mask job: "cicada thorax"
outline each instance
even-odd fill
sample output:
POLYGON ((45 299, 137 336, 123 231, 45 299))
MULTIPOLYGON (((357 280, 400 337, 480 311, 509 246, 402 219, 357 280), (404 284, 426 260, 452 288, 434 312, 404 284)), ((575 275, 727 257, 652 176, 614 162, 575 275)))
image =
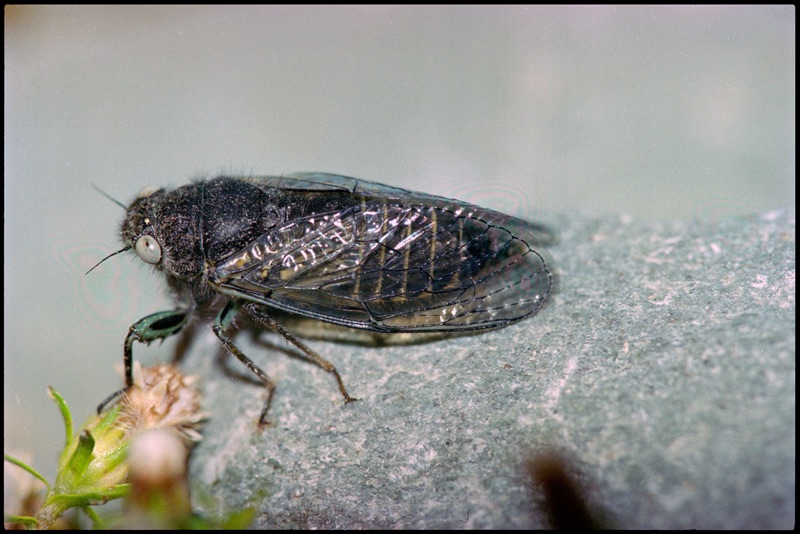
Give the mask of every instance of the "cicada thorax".
POLYGON ((202 189, 202 200, 198 203, 200 219, 198 225, 202 232, 203 255, 210 264, 226 257, 245 246, 261 235, 277 225, 281 219, 278 206, 281 202, 281 194, 245 180, 217 179, 198 184, 202 189))

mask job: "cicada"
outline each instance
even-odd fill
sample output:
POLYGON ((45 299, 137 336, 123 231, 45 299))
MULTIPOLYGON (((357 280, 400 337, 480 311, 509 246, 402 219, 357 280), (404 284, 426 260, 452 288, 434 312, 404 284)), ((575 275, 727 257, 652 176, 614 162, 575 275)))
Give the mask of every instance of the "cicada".
POLYGON ((501 327, 537 313, 554 287, 553 265, 535 236, 548 234, 546 229, 514 217, 467 203, 338 175, 311 173, 277 177, 219 177, 195 182, 173 190, 147 189, 129 205, 121 229, 124 248, 105 258, 129 250, 163 274, 176 302, 176 309, 148 315, 131 326, 124 342, 125 387, 101 403, 98 411, 133 384, 132 349, 134 342, 146 343, 164 339, 181 331, 194 314, 224 300, 211 328, 224 346, 260 379, 268 392, 258 422, 265 424, 275 388, 274 381, 232 342, 229 331, 237 314, 245 313, 301 350, 309 360, 334 376, 346 404, 352 401, 336 368, 277 323, 270 311, 279 310, 322 321, 377 332, 457 332, 501 327))

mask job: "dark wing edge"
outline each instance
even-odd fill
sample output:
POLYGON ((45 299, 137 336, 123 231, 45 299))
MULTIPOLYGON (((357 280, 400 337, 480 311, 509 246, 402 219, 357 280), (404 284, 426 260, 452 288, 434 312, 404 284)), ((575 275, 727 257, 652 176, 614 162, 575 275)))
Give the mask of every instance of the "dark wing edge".
POLYGON ((380 196, 384 198, 398 198, 412 196, 417 193, 400 188, 379 183, 341 175, 319 172, 307 172, 276 176, 260 176, 248 178, 253 182, 264 186, 285 190, 304 191, 344 191, 357 195, 380 196))

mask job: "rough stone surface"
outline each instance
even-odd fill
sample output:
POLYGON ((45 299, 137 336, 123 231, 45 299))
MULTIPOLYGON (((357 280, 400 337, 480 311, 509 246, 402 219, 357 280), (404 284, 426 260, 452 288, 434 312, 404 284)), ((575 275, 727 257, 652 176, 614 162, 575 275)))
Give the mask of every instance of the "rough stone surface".
POLYGON ((185 359, 185 370, 202 375, 209 418, 191 464, 193 500, 199 513, 218 514, 251 507, 257 511, 253 528, 538 528, 552 526, 542 510, 545 503, 541 485, 530 480, 525 464, 546 450, 562 453, 592 510, 616 527, 673 529, 792 528, 795 522, 795 215, 793 209, 715 222, 679 222, 648 226, 627 218, 562 218, 552 222, 560 241, 549 248, 560 274, 560 290, 537 316, 498 331, 413 344, 309 341, 314 349, 335 363, 356 402, 345 406, 331 376, 298 358, 285 358, 285 342, 266 333, 252 343, 244 333, 235 340, 278 384, 270 416, 274 426, 260 432, 256 426, 263 393, 234 359, 221 364, 214 336, 200 329, 185 359))

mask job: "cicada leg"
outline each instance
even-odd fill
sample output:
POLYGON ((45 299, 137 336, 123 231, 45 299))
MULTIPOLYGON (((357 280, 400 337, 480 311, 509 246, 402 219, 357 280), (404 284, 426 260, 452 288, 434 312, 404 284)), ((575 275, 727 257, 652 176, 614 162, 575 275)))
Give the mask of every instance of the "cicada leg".
POLYGON ((304 354, 309 361, 315 364, 327 372, 333 374, 346 404, 358 400, 350 396, 347 392, 340 375, 333 364, 319 355, 285 329, 254 303, 249 303, 244 306, 251 315, 266 326, 279 334, 288 342, 299 348, 304 354))
POLYGON ((158 312, 147 316, 130 326, 124 345, 125 387, 109 395, 97 408, 98 414, 112 401, 133 385, 133 365, 132 346, 135 341, 147 344, 159 339, 165 339, 179 332, 188 322, 189 314, 185 309, 158 312))
MULTIPOLYGON (((225 332, 232 323, 233 319, 242 307, 242 302, 235 300, 231 300, 218 315, 213 326, 214 332, 229 352, 242 362, 245 366, 261 380, 267 390, 267 396, 259 420, 259 426, 265 426, 269 424, 266 417, 270 407, 276 385, 272 379, 251 360, 226 336, 225 332)), ((248 313, 261 323, 279 334, 290 343, 298 347, 309 361, 317 365, 326 371, 334 375, 346 403, 357 400, 349 395, 338 372, 331 363, 317 354, 277 323, 273 319, 254 304, 249 303, 244 305, 248 313)))

